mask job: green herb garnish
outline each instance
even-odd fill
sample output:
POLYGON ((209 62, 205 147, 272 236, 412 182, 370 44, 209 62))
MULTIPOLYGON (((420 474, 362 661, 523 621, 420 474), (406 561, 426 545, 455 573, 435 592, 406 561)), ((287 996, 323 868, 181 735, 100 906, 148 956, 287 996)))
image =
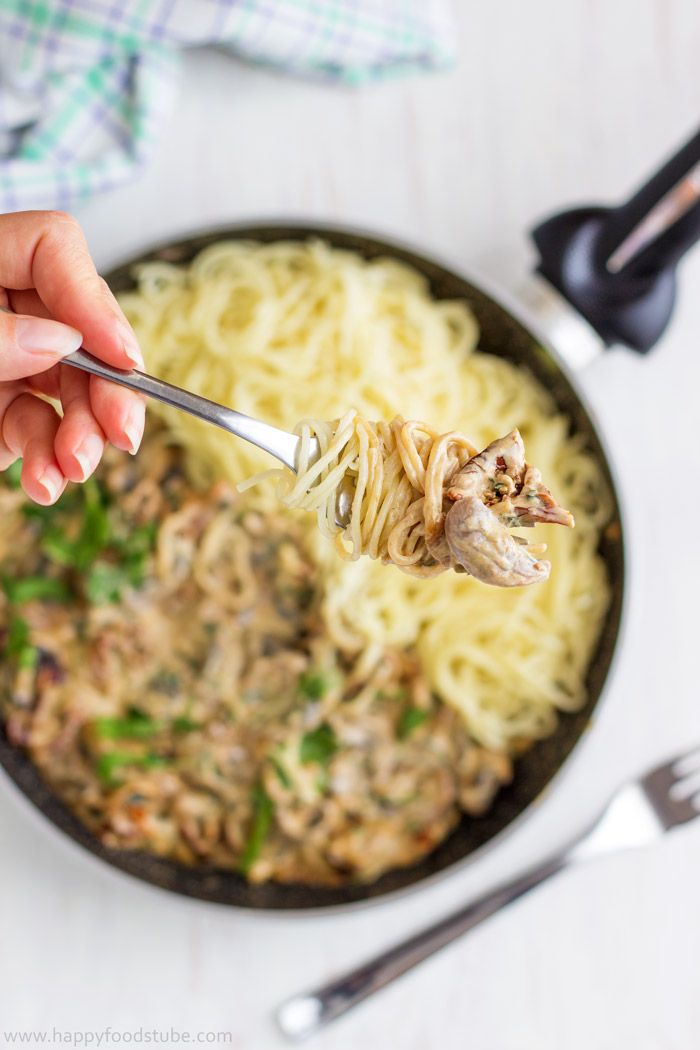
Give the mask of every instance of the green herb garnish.
POLYGON ((287 771, 279 760, 273 755, 268 755, 268 760, 272 766, 280 782, 284 788, 289 789, 292 787, 292 781, 287 771))
POLYGON ((327 723, 323 723, 314 730, 305 734, 302 738, 300 743, 299 756, 301 763, 314 762, 324 766, 339 749, 339 743, 332 727, 327 723))
POLYGON ((34 646, 26 646, 17 654, 17 663, 18 669, 34 669, 38 664, 40 656, 39 650, 34 646))
POLYGON ((149 553, 153 549, 158 531, 157 523, 153 522, 140 526, 133 531, 122 541, 117 545, 123 554, 132 556, 149 553))
POLYGON ((96 561, 88 570, 85 580, 85 594, 89 601, 95 605, 114 603, 120 600, 123 590, 130 585, 132 581, 129 570, 123 565, 102 561, 96 561))
POLYGON ((311 700, 318 700, 322 698, 328 690, 328 684, 325 676, 321 673, 307 672, 300 677, 299 682, 299 691, 306 697, 311 700))
POLYGON ((30 502, 25 503, 21 508, 23 516, 29 520, 34 520, 47 527, 55 527, 57 516, 61 517, 62 513, 73 511, 82 506, 84 485, 68 486, 63 493, 53 505, 44 506, 30 502))
POLYGON ((298 687, 301 694, 308 699, 313 701, 322 699, 329 691, 342 682, 342 676, 338 670, 333 668, 323 671, 308 671, 300 676, 298 687))
POLYGON ((67 539, 60 528, 46 530, 40 544, 41 550, 50 560, 62 566, 73 566, 76 560, 75 553, 75 543, 67 539))
POLYGON ((149 718, 143 715, 134 715, 130 717, 119 718, 115 717, 105 717, 97 719, 94 724, 98 738, 112 740, 132 738, 137 739, 145 739, 151 737, 162 729, 162 723, 149 718))
POLYGON ((39 519, 43 526, 40 547, 45 556, 62 567, 74 570, 84 582, 85 595, 94 605, 118 601, 126 587, 142 585, 144 577, 145 559, 154 546, 158 526, 153 523, 142 526, 124 536, 119 536, 119 522, 112 519, 107 499, 95 479, 89 479, 79 490, 78 497, 71 493, 70 507, 80 511, 81 528, 77 537, 69 538, 62 527, 60 514, 46 517, 43 512, 45 508, 25 507, 26 516, 39 519))
POLYGON ((196 722, 185 716, 179 716, 174 718, 171 723, 161 720, 156 720, 147 716, 137 708, 131 708, 128 717, 102 717, 93 722, 96 734, 99 738, 112 740, 125 739, 147 739, 160 732, 169 728, 178 733, 184 733, 203 728, 201 723, 196 722))
POLYGON ((42 552, 51 560, 62 566, 74 568, 79 572, 85 572, 100 552, 108 545, 110 536, 110 525, 107 505, 95 479, 90 479, 77 490, 66 490, 70 497, 67 505, 60 505, 59 510, 79 508, 81 525, 78 537, 71 539, 67 537, 60 523, 61 517, 55 513, 49 516, 42 514, 47 508, 25 507, 25 515, 42 521, 45 525, 41 541, 42 552))
POLYGON ((103 754, 97 759, 96 770, 100 779, 108 786, 114 786, 121 781, 116 775, 117 771, 130 766, 144 768, 157 768, 167 765, 168 761, 162 757, 154 754, 138 755, 116 751, 103 754))
POLYGON ((196 722, 185 716, 180 716, 173 719, 172 726, 175 732, 181 733, 185 733, 197 730, 203 728, 201 723, 196 722))
POLYGON ((70 591, 66 583, 59 579, 38 575, 14 579, 4 576, 2 583, 5 594, 9 602, 13 604, 18 604, 37 599, 50 599, 62 601, 70 598, 70 591))
POLYGON ((96 557, 109 543, 110 527, 108 509, 95 479, 91 479, 83 486, 84 504, 81 532, 75 546, 75 566, 80 570, 86 570, 96 557))
POLYGON ((3 655, 7 657, 16 656, 24 648, 29 644, 29 626, 25 620, 16 616, 12 616, 9 622, 7 638, 3 650, 3 655))
POLYGON ((415 707, 406 707, 401 713, 398 723, 397 732, 399 739, 406 739, 413 731, 427 720, 429 714, 425 710, 415 707))
POLYGON ((389 693, 381 689, 374 694, 377 701, 404 701, 408 699, 408 690, 404 688, 401 688, 389 693))
POLYGON ((30 631, 27 622, 20 617, 12 616, 9 622, 7 636, 2 652, 5 658, 16 660, 18 668, 23 669, 35 667, 39 659, 39 650, 29 642, 30 631))
POLYGON ((274 812, 274 804, 265 791, 261 784, 257 784, 253 789, 251 797, 253 812, 247 841, 239 862, 239 870, 244 874, 248 873, 252 865, 259 856, 270 829, 274 812))
POLYGON ((21 483, 22 459, 18 459, 7 468, 5 472, 5 475, 8 485, 13 488, 19 488, 21 483))
POLYGON ((124 582, 124 577, 120 568, 109 563, 99 562, 91 566, 85 578, 84 584, 86 597, 92 605, 99 605, 117 602, 120 598, 124 582))

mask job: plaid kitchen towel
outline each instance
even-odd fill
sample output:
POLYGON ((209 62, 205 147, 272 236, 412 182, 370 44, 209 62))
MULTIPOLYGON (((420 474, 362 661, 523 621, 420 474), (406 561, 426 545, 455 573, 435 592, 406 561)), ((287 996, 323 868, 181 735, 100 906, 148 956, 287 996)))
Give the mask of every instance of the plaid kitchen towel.
POLYGON ((436 68, 452 60, 448 0, 0 0, 0 211, 53 207, 64 208, 77 198, 116 186, 132 177, 147 160, 175 97, 182 47, 216 44, 247 60, 304 75, 357 84, 396 72, 436 68))

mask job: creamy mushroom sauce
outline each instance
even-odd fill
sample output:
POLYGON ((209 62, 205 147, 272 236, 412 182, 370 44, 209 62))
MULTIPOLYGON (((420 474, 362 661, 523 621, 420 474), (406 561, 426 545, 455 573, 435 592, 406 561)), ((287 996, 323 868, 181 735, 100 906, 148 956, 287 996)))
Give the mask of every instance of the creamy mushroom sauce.
POLYGON ((137 459, 109 451, 95 481, 68 490, 55 508, 37 508, 16 486, 16 469, 0 485, 2 594, 0 598, 0 710, 10 742, 27 752, 53 790, 107 846, 144 850, 188 864, 236 869, 253 882, 268 880, 331 885, 374 880, 385 871, 418 862, 448 834, 463 813, 478 818, 513 772, 508 757, 477 746, 468 736, 459 714, 432 697, 414 654, 389 648, 362 660, 328 635, 323 616, 324 580, 292 518, 260 513, 222 484, 205 494, 193 490, 183 474, 179 453, 161 432, 152 434, 137 459))

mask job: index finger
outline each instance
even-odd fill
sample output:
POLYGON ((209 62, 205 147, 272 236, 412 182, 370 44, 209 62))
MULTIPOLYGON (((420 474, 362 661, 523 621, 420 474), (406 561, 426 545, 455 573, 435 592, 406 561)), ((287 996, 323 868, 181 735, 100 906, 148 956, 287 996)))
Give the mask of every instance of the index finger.
POLYGON ((82 334, 86 349, 111 364, 122 368, 143 367, 143 361, 136 337, 106 283, 97 273, 80 226, 74 218, 66 213, 50 211, 34 211, 0 216, 0 240, 2 247, 0 258, 0 284, 8 289, 35 288, 43 302, 55 319, 78 329, 82 334))

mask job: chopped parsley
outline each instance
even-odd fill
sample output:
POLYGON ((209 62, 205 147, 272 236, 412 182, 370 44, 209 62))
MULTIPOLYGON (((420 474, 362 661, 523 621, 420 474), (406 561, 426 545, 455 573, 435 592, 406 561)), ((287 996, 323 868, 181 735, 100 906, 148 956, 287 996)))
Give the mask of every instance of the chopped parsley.
POLYGON ((196 722, 185 716, 177 716, 170 722, 150 718, 133 707, 127 717, 103 717, 98 719, 93 723, 96 735, 101 739, 117 740, 122 739, 147 739, 162 731, 172 728, 175 733, 184 733, 203 728, 201 723, 196 722))
POLYGON ((292 781, 287 771, 280 761, 273 755, 267 755, 268 759, 280 782, 284 788, 289 789, 292 787, 292 781))
POLYGON ((404 688, 400 688, 392 692, 387 692, 381 689, 375 693, 375 698, 379 701, 404 701, 408 699, 408 690, 404 688))
POLYGON ((7 468, 5 472, 5 477, 10 487, 15 488, 19 488, 21 483, 22 459, 18 459, 7 468))
POLYGON ((399 718, 397 729, 397 736, 402 740, 407 738, 412 732, 426 721, 428 717, 428 712, 420 708, 411 706, 403 709, 399 718))
POLYGON ((239 871, 247 875, 252 865, 259 856, 270 829, 274 812, 274 804, 259 782, 253 789, 251 796, 253 812, 246 843, 239 862, 239 871))
POLYGON ((2 653, 5 658, 16 660, 18 668, 22 669, 35 667, 39 659, 39 650, 31 644, 29 626, 26 621, 19 617, 13 615, 9 621, 6 641, 3 647, 2 653))
POLYGON ((327 693, 342 681, 341 674, 334 668, 324 671, 307 671, 300 677, 298 686, 300 694, 311 701, 321 700, 327 693))
POLYGON ((117 775, 119 771, 129 767, 137 767, 149 769, 161 767, 168 764, 167 759, 154 754, 137 755, 126 752, 115 751, 106 753, 98 757, 96 764, 96 771, 101 781, 108 786, 116 786, 121 782, 121 778, 117 775))
POLYGON ((302 764, 314 762, 324 767, 330 759, 339 749, 339 743, 333 729, 329 724, 324 722, 314 730, 304 734, 300 742, 299 759, 302 764))
POLYGON ((197 730, 203 728, 202 724, 195 721, 185 716, 180 716, 173 719, 172 725, 175 732, 178 733, 185 733, 197 730))
POLYGON ((300 677, 299 684, 299 690, 305 697, 311 700, 319 700, 325 695, 329 687, 326 676, 321 673, 307 672, 300 677))
POLYGON ((29 626, 26 621, 19 617, 13 616, 9 621, 7 638, 3 650, 3 655, 8 658, 17 655, 23 648, 29 644, 29 626))
POLYGON ((2 581, 4 593, 11 604, 18 604, 37 599, 50 599, 62 601, 70 597, 70 590, 67 584, 62 580, 46 576, 35 575, 16 579, 4 576, 2 581))
POLYGON ((37 543, 44 557, 64 571, 64 581, 48 578, 48 586, 57 591, 31 593, 32 585, 23 580, 11 581, 19 591, 20 597, 9 600, 29 600, 20 596, 26 593, 39 598, 68 597, 73 593, 82 593, 92 605, 119 601, 126 587, 140 587, 144 580, 146 558, 154 547, 158 525, 150 523, 129 531, 121 519, 118 505, 110 506, 107 496, 95 479, 90 479, 83 485, 67 490, 55 506, 48 508, 32 505, 23 506, 24 515, 38 526, 37 543), (72 530, 66 512, 81 521, 79 531, 72 530))
POLYGON ((96 605, 114 603, 120 600, 123 591, 131 582, 129 573, 125 566, 100 560, 95 562, 90 568, 85 579, 85 594, 90 603, 96 605))
POLYGON ((151 719, 144 715, 135 713, 128 717, 101 717, 94 722, 96 735, 102 739, 109 739, 113 740, 130 738, 135 739, 149 738, 161 730, 162 726, 161 722, 151 719))
POLYGON ((38 665, 40 657, 39 650, 33 646, 26 646, 17 654, 17 663, 18 669, 26 670, 27 669, 33 669, 38 665))

